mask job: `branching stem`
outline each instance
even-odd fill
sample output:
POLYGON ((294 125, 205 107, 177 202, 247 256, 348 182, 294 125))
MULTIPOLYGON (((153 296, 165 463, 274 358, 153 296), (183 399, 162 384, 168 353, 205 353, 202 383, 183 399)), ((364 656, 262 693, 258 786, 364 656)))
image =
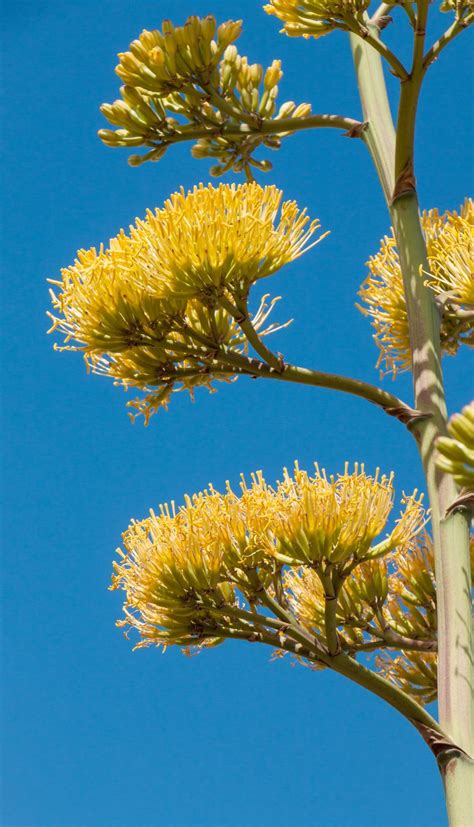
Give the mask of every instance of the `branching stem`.
POLYGON ((437 41, 433 45, 426 54, 423 61, 423 71, 425 72, 433 62, 437 59, 444 48, 461 32, 474 22, 474 12, 472 11, 455 21, 437 41))

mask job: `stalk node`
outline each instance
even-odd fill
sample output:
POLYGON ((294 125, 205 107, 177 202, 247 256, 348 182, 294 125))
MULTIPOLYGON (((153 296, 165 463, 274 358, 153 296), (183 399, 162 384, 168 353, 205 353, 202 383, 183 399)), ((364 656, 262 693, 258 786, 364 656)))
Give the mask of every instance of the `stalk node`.
POLYGON ((421 421, 431 418, 432 414, 413 409, 406 405, 399 405, 401 406, 389 407, 385 407, 384 409, 387 414, 395 417, 409 428, 409 429, 416 424, 421 421))
POLYGON ((411 157, 407 162, 397 177, 392 198, 392 205, 401 196, 409 193, 416 192, 416 180, 414 170, 413 158, 411 157))
POLYGON ((368 122, 361 122, 356 124, 349 129, 343 133, 343 137, 356 138, 360 138, 365 130, 367 129, 369 125, 368 122))
POLYGON ((377 27, 380 31, 381 31, 386 28, 389 24, 393 22, 393 18, 391 16, 387 15, 383 15, 375 20, 376 21, 372 21, 377 27))
POLYGON ((468 489, 461 492, 460 494, 449 507, 446 511, 446 517, 455 512, 464 510, 470 513, 474 513, 474 490, 468 489))
POLYGON ((418 730, 426 743, 434 755, 441 773, 445 772, 449 763, 456 758, 462 758, 472 763, 473 759, 467 753, 439 730, 434 729, 411 718, 412 723, 418 730))

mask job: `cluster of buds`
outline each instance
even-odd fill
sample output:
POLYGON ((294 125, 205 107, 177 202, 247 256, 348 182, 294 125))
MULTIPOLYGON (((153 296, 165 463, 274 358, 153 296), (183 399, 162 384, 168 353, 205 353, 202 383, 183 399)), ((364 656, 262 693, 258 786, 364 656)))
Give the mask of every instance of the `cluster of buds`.
POLYGON ((263 8, 267 13, 275 16, 284 23, 283 30, 287 35, 294 37, 298 36, 318 38, 337 29, 352 31, 364 28, 364 13, 370 4, 370 0, 272 0, 263 8))
MULTIPOLYGON (((461 344, 474 346, 474 202, 467 198, 459 213, 448 211, 442 215, 435 209, 422 213, 422 224, 426 239, 430 274, 420 272, 420 277, 435 295, 435 300, 442 314, 441 329, 441 346, 443 353, 454 355, 461 344)), ((408 318, 402 273, 395 238, 391 236, 383 239, 378 253, 368 261, 370 273, 362 285, 359 294, 365 306, 358 306, 363 314, 370 317, 376 332, 374 338, 380 350, 377 365, 384 362, 387 369, 395 375, 400 370, 411 368, 411 354, 408 318)))
POLYGON ((437 464, 439 468, 453 475, 454 479, 461 488, 470 490, 474 489, 474 401, 463 408, 461 412, 453 415, 449 421, 448 426, 449 436, 439 438, 437 442, 438 457, 437 464))
POLYGON ((272 123, 271 131, 265 131, 265 125, 273 121, 302 118, 310 114, 310 105, 287 102, 276 111, 278 84, 282 74, 280 62, 275 60, 265 72, 260 64, 249 64, 247 58, 239 55, 234 43, 241 33, 241 21, 229 21, 218 27, 213 16, 202 18, 190 17, 183 27, 176 27, 169 21, 163 22, 162 31, 144 31, 130 46, 130 51, 119 55, 120 61, 116 71, 125 84, 121 89, 121 99, 101 107, 103 114, 118 130, 101 129, 98 136, 110 147, 146 147, 146 154, 129 156, 129 164, 138 165, 148 160, 159 160, 171 144, 188 140, 196 141, 192 150, 195 157, 210 157, 218 161, 211 170, 215 176, 228 170, 245 171, 249 177, 251 165, 265 171, 271 168, 269 161, 261 161, 252 157, 260 144, 275 149, 289 130, 272 123))
POLYGON ((392 475, 369 477, 362 466, 330 478, 316 466, 314 477, 296 467, 292 476, 285 469, 283 479, 272 488, 260 473, 253 475, 249 486, 243 479, 239 496, 228 485, 224 494, 212 488, 186 499, 182 508, 164 506, 141 522, 133 522, 123 536, 124 551, 119 550, 120 560, 114 564, 113 588, 125 591, 124 618, 117 625, 138 632, 138 647, 154 645, 204 648, 231 638, 268 643, 279 653, 288 651, 312 667, 330 666, 334 653, 381 652, 377 662, 381 673, 426 703, 436 695, 436 599, 432 543, 423 531, 425 520, 418 493, 403 498, 404 509, 393 530, 381 540, 394 502, 392 475), (330 649, 335 634, 338 651, 330 649))
POLYGON ((61 292, 51 292, 54 309, 52 330, 59 330, 65 337, 64 349, 82 351, 88 365, 94 372, 110 376, 121 386, 140 388, 146 396, 129 404, 148 419, 159 407, 166 406, 173 391, 187 389, 192 393, 197 385, 209 386, 213 379, 227 380, 247 370, 248 331, 257 338, 276 331, 279 327, 265 324, 276 301, 264 296, 256 313, 252 317, 247 308, 248 293, 256 281, 273 274, 285 264, 296 259, 312 246, 311 239, 319 226, 291 201, 282 202, 282 193, 274 187, 263 188, 253 183, 240 185, 200 186, 187 194, 182 191, 171 196, 162 209, 149 211, 145 220, 138 220, 128 235, 121 231, 107 249, 80 251, 75 264, 63 270, 61 280, 52 282, 61 292))
POLYGON ((472 0, 442 0, 440 7, 440 12, 454 12, 457 20, 461 20, 469 14, 472 14, 474 5, 472 0))

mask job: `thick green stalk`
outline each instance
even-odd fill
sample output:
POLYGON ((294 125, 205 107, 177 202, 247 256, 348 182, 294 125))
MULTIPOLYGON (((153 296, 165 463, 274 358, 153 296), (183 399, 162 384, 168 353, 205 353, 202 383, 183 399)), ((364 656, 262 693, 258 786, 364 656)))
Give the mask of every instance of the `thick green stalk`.
MULTIPOLYGON (((373 159, 387 202, 391 199, 394 187, 394 168, 395 146, 396 137, 383 73, 380 55, 367 44, 357 35, 351 33, 350 38, 357 78, 361 95, 361 102, 366 126, 363 137, 373 159)), ((373 36, 378 37, 377 27, 367 23, 368 28, 372 30, 373 36)))
POLYGON ((415 423, 413 429, 416 435, 426 477, 431 508, 435 554, 438 613, 438 688, 440 724, 457 749, 439 748, 434 750, 443 773, 450 824, 454 827, 471 827, 473 814, 474 764, 469 757, 474 754, 473 731, 473 674, 472 661, 473 643, 470 593, 471 589, 468 514, 458 511, 447 515, 448 508, 456 498, 457 490, 452 477, 436 469, 436 438, 446 430, 446 409, 440 352, 439 318, 431 291, 425 285, 423 276, 428 270, 426 246, 421 227, 414 175, 413 155, 416 109, 423 73, 423 45, 428 4, 420 2, 412 68, 409 80, 402 84, 395 150, 390 135, 393 129, 380 56, 357 37, 351 38, 365 120, 369 123, 366 133, 366 142, 376 165, 391 214, 404 281, 413 359, 413 377, 416 408, 429 416, 415 423), (389 180, 396 181, 392 190, 387 184, 389 180))

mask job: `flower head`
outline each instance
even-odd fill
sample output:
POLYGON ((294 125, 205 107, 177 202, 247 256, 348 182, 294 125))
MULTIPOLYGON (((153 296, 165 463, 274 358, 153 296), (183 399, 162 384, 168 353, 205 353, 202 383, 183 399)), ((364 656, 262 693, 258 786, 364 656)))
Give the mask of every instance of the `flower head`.
MULTIPOLYGON (((122 230, 107 249, 80 251, 74 265, 62 270, 62 280, 51 282, 61 288, 58 295, 52 291, 54 310, 52 330, 59 330, 65 337, 64 349, 83 351, 87 363, 95 372, 111 376, 126 388, 132 386, 147 391, 146 399, 131 404, 147 417, 159 407, 166 404, 173 389, 209 385, 211 379, 228 379, 236 372, 227 355, 244 351, 247 343, 235 317, 228 312, 229 301, 244 300, 254 282, 275 272, 311 247, 310 241, 319 225, 290 201, 282 202, 282 193, 274 187, 262 188, 255 183, 236 186, 198 187, 186 195, 182 192, 173 194, 163 207, 147 214, 146 220, 137 220, 127 236, 122 230)), ((263 326, 275 302, 268 304, 266 295, 252 321, 256 331, 263 326)), ((277 328, 271 324, 261 335, 271 332, 277 328)))
POLYGON ((202 300, 216 299, 225 289, 245 293, 253 282, 273 274, 285 264, 297 258, 310 248, 309 241, 319 226, 318 220, 310 222, 305 210, 300 211, 294 201, 282 202, 282 192, 273 186, 263 188, 255 183, 239 185, 201 186, 186 194, 182 191, 172 195, 163 208, 148 213, 146 221, 137 221, 136 227, 131 229, 131 243, 139 265, 146 274, 147 283, 159 295, 186 299, 195 298, 202 300))
MULTIPOLYGON (((462 343, 474 345, 474 206, 471 199, 467 199, 462 208, 460 214, 447 212, 441 216, 436 208, 422 214, 422 225, 426 236, 428 260, 430 267, 429 279, 421 272, 420 277, 436 294, 438 303, 443 310, 441 329, 441 344, 443 352, 454 355, 462 343)), ((378 365, 383 361, 390 372, 411 368, 411 355, 408 320, 400 261, 395 239, 391 236, 383 239, 378 253, 369 260, 368 265, 370 273, 362 285, 359 294, 365 306, 358 306, 363 313, 371 318, 375 331, 374 338, 380 350, 378 365)))
POLYGON ((441 12, 455 12, 456 19, 461 20, 473 9, 473 0, 442 0, 439 8, 441 12))
MULTIPOLYGON (((390 630, 406 640, 435 642, 437 634, 437 599, 433 542, 427 533, 422 533, 387 557, 390 573, 388 581, 388 598, 383 608, 384 622, 390 630)), ((377 656, 376 661, 378 669, 384 676, 424 705, 436 700, 437 692, 437 652, 404 650, 402 645, 394 646, 390 648, 399 648, 399 653, 394 656, 384 652, 377 656)), ((470 554, 471 576, 474 576, 474 536, 470 542, 470 554)))
MULTIPOLYGON (((250 606, 265 604, 263 595, 272 595, 283 565, 289 565, 282 587, 302 622, 324 636, 325 573, 330 569, 345 581, 339 601, 338 613, 348 645, 363 639, 354 620, 373 617, 375 604, 387 597, 387 571, 382 556, 387 556, 396 543, 408 542, 402 532, 413 532, 413 521, 409 510, 403 514, 394 532, 384 541, 372 547, 372 542, 385 526, 392 504, 391 477, 371 478, 358 469, 328 480, 323 471, 311 478, 296 466, 294 477, 285 472, 283 479, 273 487, 269 486, 260 472, 252 476, 250 485, 242 481, 240 495, 235 494, 228 484, 224 494, 211 487, 189 498, 179 510, 165 506, 142 522, 133 522, 123 536, 125 550, 115 568, 113 588, 122 588, 126 592, 125 619, 119 623, 134 628, 141 637, 141 645, 204 645, 226 637, 250 635, 249 617, 235 592, 250 606)), ((420 520, 419 502, 415 509, 420 520)))
POLYGON ((280 509, 273 526, 276 542, 275 555, 283 561, 293 565, 316 565, 329 563, 333 566, 351 564, 387 554, 390 550, 405 541, 406 537, 421 526, 423 518, 421 500, 414 496, 406 500, 405 509, 392 532, 385 539, 373 546, 373 541, 383 532, 393 505, 393 476, 379 476, 379 471, 373 478, 367 475, 363 466, 359 469, 357 465, 351 474, 346 466, 345 473, 329 478, 317 467, 315 476, 311 477, 296 466, 293 479, 287 473, 277 489, 280 509))
POLYGON ((369 6, 371 0, 272 0, 263 8, 267 13, 275 16, 284 23, 283 31, 290 36, 320 37, 332 31, 336 28, 347 28, 348 20, 361 18, 362 14, 369 6))
POLYGON ((210 81, 227 46, 239 37, 242 29, 242 21, 228 21, 217 28, 215 18, 211 15, 201 19, 195 16, 189 17, 183 27, 175 26, 168 20, 163 21, 162 30, 143 31, 139 38, 130 44, 130 51, 119 54, 119 63, 116 69, 118 76, 129 86, 156 93, 163 96, 175 91, 181 91, 186 84, 200 79, 206 84, 210 81))
POLYGON ((234 588, 226 582, 223 566, 223 553, 212 534, 212 525, 195 522, 195 509, 189 500, 175 515, 164 507, 158 516, 152 512, 150 518, 140 523, 133 523, 122 537, 127 555, 120 552, 123 562, 114 564, 115 573, 112 588, 123 588, 128 596, 124 607, 125 619, 117 625, 134 627, 140 634, 141 640, 138 646, 176 644, 181 646, 214 644, 219 641, 219 624, 216 618, 221 608, 235 605, 234 588))

